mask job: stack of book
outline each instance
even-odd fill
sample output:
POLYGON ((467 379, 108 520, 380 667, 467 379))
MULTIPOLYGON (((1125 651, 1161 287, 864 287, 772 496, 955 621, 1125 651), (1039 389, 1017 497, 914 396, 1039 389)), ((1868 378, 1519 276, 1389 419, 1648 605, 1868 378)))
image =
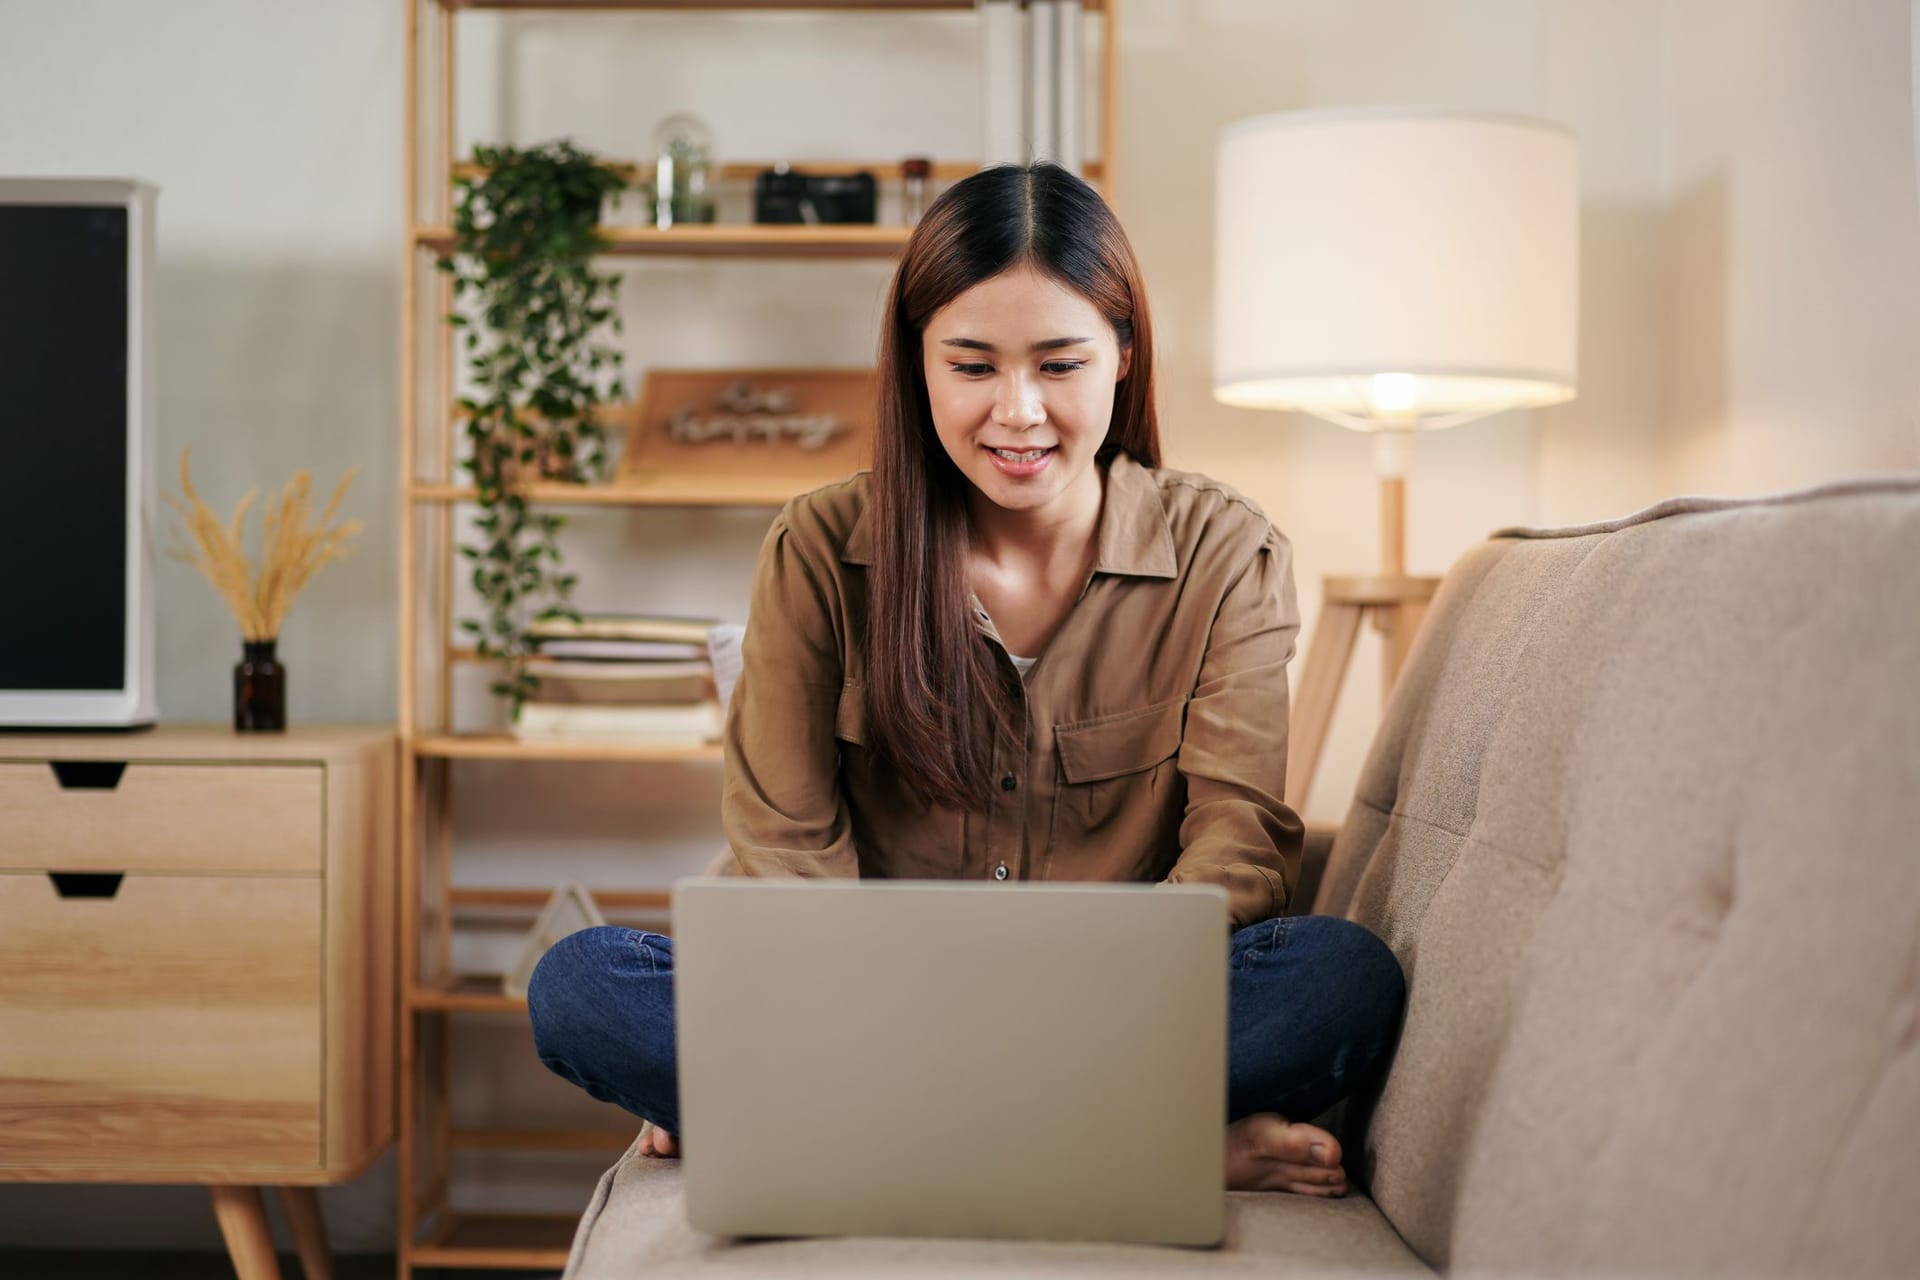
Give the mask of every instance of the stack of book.
POLYGON ((665 746, 694 746, 719 740, 722 724, 706 636, 712 620, 617 614, 590 614, 577 621, 557 619, 532 623, 527 634, 534 650, 525 667, 540 683, 523 705, 513 732, 522 741, 586 741, 665 746))

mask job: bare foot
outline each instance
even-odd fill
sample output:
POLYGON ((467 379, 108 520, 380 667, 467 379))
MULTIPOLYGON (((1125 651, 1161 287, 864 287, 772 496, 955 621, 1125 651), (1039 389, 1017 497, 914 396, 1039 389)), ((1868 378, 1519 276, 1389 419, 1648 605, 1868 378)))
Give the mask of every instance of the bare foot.
POLYGON ((679 1145, 675 1136, 661 1129, 649 1122, 644 1122, 640 1137, 640 1146, 643 1156, 650 1156, 676 1158, 680 1155, 679 1145))
POLYGON ((1259 1113, 1228 1125, 1226 1133, 1225 1181, 1228 1190, 1274 1190, 1326 1197, 1346 1196, 1348 1187, 1337 1140, 1325 1130, 1305 1123, 1292 1123, 1275 1113, 1259 1113))

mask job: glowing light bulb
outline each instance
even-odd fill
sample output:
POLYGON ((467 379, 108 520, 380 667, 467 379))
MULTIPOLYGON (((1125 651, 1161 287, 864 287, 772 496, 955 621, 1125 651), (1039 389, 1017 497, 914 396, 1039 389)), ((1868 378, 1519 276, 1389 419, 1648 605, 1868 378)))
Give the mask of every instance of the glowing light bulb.
POLYGON ((1417 400, 1418 380, 1416 376, 1408 373, 1383 373, 1372 376, 1372 395, 1373 409, 1377 412, 1403 413, 1413 409, 1417 400))

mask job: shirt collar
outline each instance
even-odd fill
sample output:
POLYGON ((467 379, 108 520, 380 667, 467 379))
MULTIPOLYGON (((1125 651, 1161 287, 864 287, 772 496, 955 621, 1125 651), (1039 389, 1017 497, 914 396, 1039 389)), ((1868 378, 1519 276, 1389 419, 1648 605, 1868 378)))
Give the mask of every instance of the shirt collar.
POLYGON ((1095 573, 1170 579, 1178 576, 1173 538, 1154 473, 1124 453, 1117 453, 1110 464, 1099 531, 1095 573))
MULTIPOLYGON (((1094 567, 1096 573, 1171 579, 1178 575, 1172 536, 1153 472, 1123 453, 1116 453, 1109 464, 1094 567)), ((840 557, 844 563, 871 566, 873 541, 869 519, 870 503, 860 513, 840 557)))

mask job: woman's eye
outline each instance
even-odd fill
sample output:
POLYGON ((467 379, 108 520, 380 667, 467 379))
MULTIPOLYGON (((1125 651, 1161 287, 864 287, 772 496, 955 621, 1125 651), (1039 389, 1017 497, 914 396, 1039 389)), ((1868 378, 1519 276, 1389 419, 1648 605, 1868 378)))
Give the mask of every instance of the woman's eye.
MULTIPOLYGON (((1041 371, 1047 374, 1059 376, 1070 374, 1084 367, 1086 361, 1051 361, 1041 364, 1041 371)), ((970 377, 978 377, 992 372, 992 367, 984 363, 955 363, 950 366, 955 373, 970 377)))

